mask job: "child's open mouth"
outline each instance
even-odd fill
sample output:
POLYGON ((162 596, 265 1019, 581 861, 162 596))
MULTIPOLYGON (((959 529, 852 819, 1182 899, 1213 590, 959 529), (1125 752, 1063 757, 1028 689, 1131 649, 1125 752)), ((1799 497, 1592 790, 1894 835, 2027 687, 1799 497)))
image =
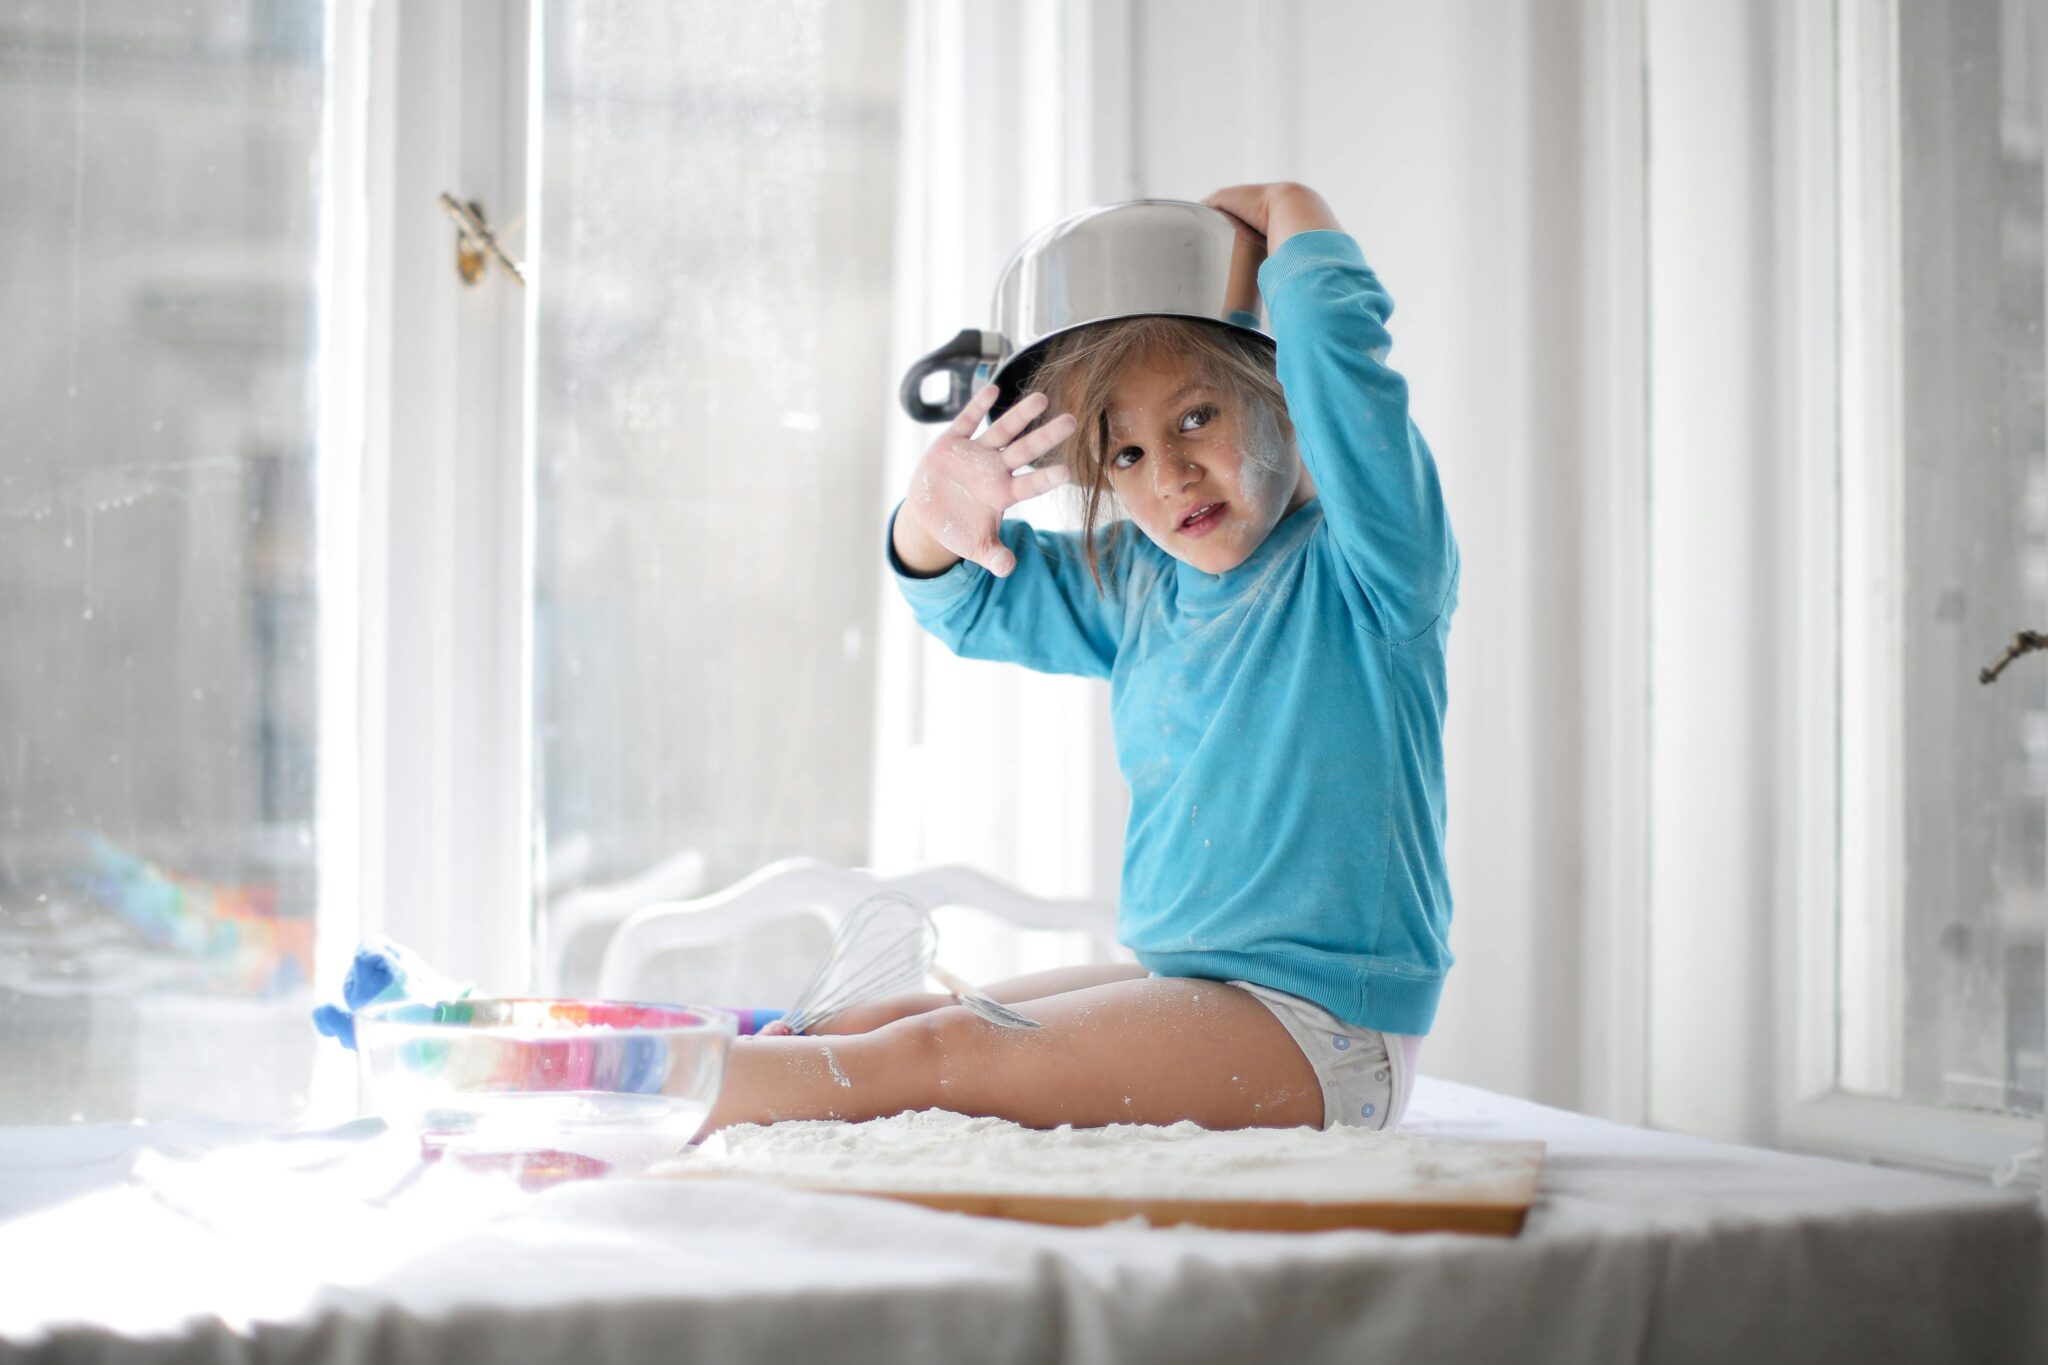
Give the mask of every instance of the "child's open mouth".
POLYGON ((1226 502, 1212 502, 1198 508, 1180 523, 1179 530, 1182 534, 1197 538, 1204 536, 1214 529, 1219 522, 1227 506, 1226 502))

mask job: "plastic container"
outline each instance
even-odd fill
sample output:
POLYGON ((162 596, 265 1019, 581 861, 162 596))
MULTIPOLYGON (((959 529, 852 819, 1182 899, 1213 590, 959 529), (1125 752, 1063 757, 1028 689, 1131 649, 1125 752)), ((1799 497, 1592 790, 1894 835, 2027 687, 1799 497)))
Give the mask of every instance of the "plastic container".
POLYGON ((355 1016, 361 1072, 370 1106, 394 1127, 418 1132, 426 1158, 456 1157, 471 1165, 571 1176, 634 1171, 681 1153, 700 1130, 718 1094, 738 1021, 729 1011, 712 1008, 565 999, 487 997, 438 1002, 408 1001, 370 1007, 355 1016))

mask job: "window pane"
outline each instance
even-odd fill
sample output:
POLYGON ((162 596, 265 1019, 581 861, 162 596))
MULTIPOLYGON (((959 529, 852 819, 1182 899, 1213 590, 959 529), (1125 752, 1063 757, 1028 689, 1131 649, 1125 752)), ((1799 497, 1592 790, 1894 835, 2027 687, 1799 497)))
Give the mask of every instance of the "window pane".
MULTIPOLYGON (((536 745, 554 908, 575 906, 562 892, 670 864, 660 892, 678 896, 729 883, 775 858, 801 854, 862 866, 869 846, 884 429, 895 386, 887 366, 902 14, 896 1, 769 0, 739 6, 707 0, 561 0, 546 7, 544 194, 537 406, 536 745)), ((587 985, 601 934, 562 942, 572 986, 587 985)))
POLYGON ((50 0, 0 8, 0 408, 0 845, 0 1123, 193 1114, 218 1119, 284 1117, 301 1105, 310 1079, 316 678, 313 481, 324 6, 257 0, 50 0))
MULTIPOLYGON (((1894 132, 1888 210, 1845 199, 1847 241, 1866 248, 1845 258, 1845 335, 1851 357, 1884 351, 1883 330, 1896 329, 1893 364, 1846 368, 1845 414, 1879 412, 1864 426, 1848 421, 1844 457, 1844 799, 1840 1082, 1846 1089, 1930 1104, 2031 1114, 2042 1110, 2044 865, 2048 854, 2048 659, 2021 658, 1991 687, 1976 675, 2021 630, 2048 630, 2048 458, 2044 458, 2043 175, 2039 14, 2031 0, 1979 0, 1959 5, 1898 4, 1895 44, 1851 44, 1845 51, 1881 54, 1846 78, 1890 84, 1891 128, 1850 117, 1843 145, 1847 178, 1854 185, 1875 140, 1894 132), (1876 248, 1868 220, 1896 213, 1892 245, 1876 248), (1889 260, 1890 286, 1871 285, 1870 254, 1889 260)), ((1857 4, 1852 20, 1878 11, 1857 4)))

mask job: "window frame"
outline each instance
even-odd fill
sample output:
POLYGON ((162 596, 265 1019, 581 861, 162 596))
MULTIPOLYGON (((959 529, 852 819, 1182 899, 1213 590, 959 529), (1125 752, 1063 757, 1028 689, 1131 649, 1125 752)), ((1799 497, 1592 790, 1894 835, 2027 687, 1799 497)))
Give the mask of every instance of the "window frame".
MULTIPOLYGON (((314 984, 342 979, 362 931, 360 863, 363 777, 359 764, 361 687, 360 622, 363 563, 361 475, 365 436, 369 215, 364 189, 368 175, 368 89, 373 56, 369 11, 353 5, 332 4, 326 18, 326 93, 322 124, 324 155, 319 252, 321 392, 316 479, 316 574, 320 600, 315 840, 316 896, 314 984)), ((351 1111, 357 1093, 355 1058, 334 1048, 319 1048, 309 1086, 308 1113, 316 1119, 351 1111)))
MULTIPOLYGON (((338 920, 316 949, 318 980, 338 981, 359 937, 388 935, 453 975, 502 992, 542 988, 545 858, 534 793, 533 660, 535 356, 542 268, 542 0, 468 0, 444 6, 360 6, 336 0, 336 54, 361 68, 351 109, 331 111, 337 135, 357 142, 335 166, 337 280, 355 282, 334 318, 332 363, 352 367, 333 416, 328 450, 354 455, 321 566, 351 590, 321 682, 335 773, 322 794, 323 886, 361 914, 338 920), (491 266, 475 288, 454 281, 452 227, 435 201, 442 189, 482 202, 508 249, 527 264, 524 290, 491 266)), ((1126 0, 1065 0, 1043 11, 920 3, 912 7, 936 61, 917 92, 925 124, 904 150, 946 185, 923 228, 954 255, 932 270, 945 284, 903 287, 894 343, 905 362, 978 310, 995 267, 1023 232, 1128 176, 1122 141, 1092 132, 1088 118, 1018 119, 1015 108, 1110 105, 1122 95, 1116 67, 1131 21, 1126 0), (991 104, 960 52, 1022 48, 1067 62, 1027 64, 1014 103, 991 104), (970 209, 960 144, 1008 146, 1014 175, 997 189, 998 213, 970 209)), ((1113 895, 1121 830, 1102 823, 1122 807, 1108 732, 1106 689, 1072 679, 976 676, 973 694, 1060 720, 1074 744, 1048 746, 1013 728, 989 733, 991 819, 1015 832, 1026 809, 1059 810, 1058 837, 1007 835, 988 870, 1046 895, 1113 895)), ((880 632, 884 680, 912 677, 922 686, 878 688, 876 801, 904 798, 893 831, 877 816, 873 863, 884 871, 956 859, 925 796, 902 796, 959 689, 931 685, 958 661, 934 657, 902 611, 885 610, 880 632)), ((890 487, 916 444, 907 438, 890 444, 890 487)))
MULTIPOLYGON (((1776 1140, 1784 1147, 1993 1177, 2043 1138, 2043 1125, 2035 1120, 1847 1093, 1836 1084, 1840 982, 1842 742, 1841 483, 1845 428, 1897 444, 1897 418, 1880 393, 1851 413, 1841 406, 1842 311, 1858 304, 1838 296, 1845 230, 1876 234, 1873 252, 1886 251, 1886 205, 1896 203, 1894 160, 1879 152, 1857 168, 1843 168, 1837 118, 1893 118, 1896 104, 1886 65, 1867 59, 1888 50, 1897 0, 1843 0, 1860 7, 1849 47, 1838 48, 1838 7, 1830 3, 1779 9, 1771 37, 1778 55, 1780 111, 1774 155, 1776 277, 1789 283, 1775 302, 1784 383, 1774 413, 1776 445, 1790 457, 1777 463, 1779 561, 1791 571, 1795 588, 1777 626, 1780 809, 1786 814, 1774 898, 1791 912, 1779 916, 1773 949, 1780 971, 1776 1140)), ((1886 298, 1880 278, 1865 286, 1878 307, 1886 298)), ((1879 334, 1875 345, 1896 351, 1897 337, 1879 334)), ((1883 354, 1857 363, 1883 366, 1883 354)))
POLYGON ((477 286, 463 286, 454 270, 454 228, 437 201, 442 190, 480 203, 510 254, 538 261, 533 87, 539 5, 528 0, 472 0, 458 5, 338 5, 336 57, 360 67, 358 104, 334 125, 362 145, 335 164, 343 220, 333 244, 359 284, 336 314, 358 313, 332 362, 353 369, 334 406, 361 406, 359 424, 337 416, 330 465, 350 467, 345 515, 329 545, 353 542, 322 562, 349 601, 350 652, 330 654, 320 682, 338 728, 324 740, 348 773, 323 790, 323 904, 352 893, 358 911, 347 942, 320 943, 320 981, 337 981, 357 936, 388 935, 453 975, 505 993, 528 989, 534 964, 530 664, 533 271, 524 290, 493 263, 477 286))

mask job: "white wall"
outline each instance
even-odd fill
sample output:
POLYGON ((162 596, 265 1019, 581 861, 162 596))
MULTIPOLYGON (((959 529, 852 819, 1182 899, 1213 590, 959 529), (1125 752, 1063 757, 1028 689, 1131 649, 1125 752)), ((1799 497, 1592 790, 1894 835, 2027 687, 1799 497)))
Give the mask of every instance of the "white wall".
POLYGON ((1574 0, 1451 0, 1445 3, 1321 0, 1143 0, 1095 9, 1129 24, 1127 166, 1101 168, 1108 188, 1187 199, 1239 181, 1302 179, 1326 196, 1396 298, 1394 364, 1409 378, 1418 421, 1436 453, 1464 559, 1463 593, 1452 631, 1448 748, 1454 968, 1424 1058, 1430 1072, 1556 1103, 1580 1104, 1583 795, 1582 653, 1584 416, 1581 398, 1581 4, 1574 0))

